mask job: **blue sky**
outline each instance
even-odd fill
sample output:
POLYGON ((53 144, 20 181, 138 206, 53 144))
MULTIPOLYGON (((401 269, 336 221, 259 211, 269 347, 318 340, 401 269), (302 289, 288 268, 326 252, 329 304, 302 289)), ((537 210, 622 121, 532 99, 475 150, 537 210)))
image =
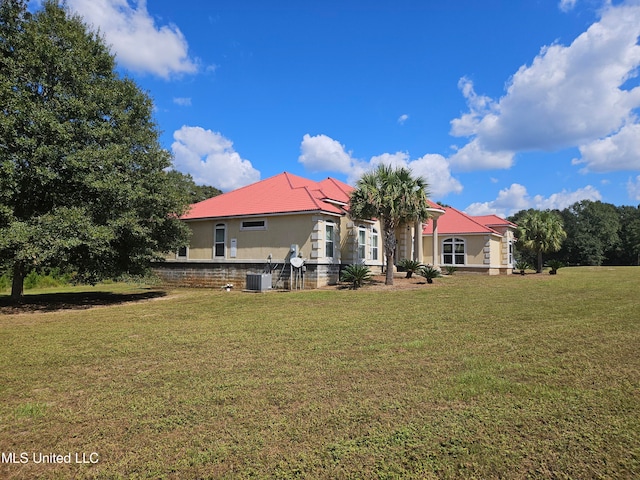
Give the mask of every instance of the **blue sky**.
POLYGON ((286 171, 317 180, 331 176, 353 184, 362 173, 381 162, 407 166, 429 182, 432 198, 473 214, 509 215, 525 208, 564 208, 581 199, 600 200, 618 205, 638 205, 640 201, 640 0, 613 1, 595 0, 352 0, 334 1, 286 0, 146 1, 120 0, 67 0, 67 5, 101 31, 116 55, 121 73, 131 77, 153 97, 163 146, 173 153, 175 168, 192 175, 197 182, 213 185, 225 191, 286 171))

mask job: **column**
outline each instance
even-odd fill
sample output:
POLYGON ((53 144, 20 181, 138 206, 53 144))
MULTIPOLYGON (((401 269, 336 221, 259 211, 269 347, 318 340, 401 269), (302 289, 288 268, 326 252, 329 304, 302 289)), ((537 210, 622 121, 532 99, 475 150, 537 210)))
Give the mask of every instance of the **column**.
POLYGON ((422 221, 416 221, 414 227, 414 257, 413 259, 419 262, 423 263, 423 254, 422 231, 422 221))
POLYGON ((433 268, 439 268, 439 264, 440 260, 439 255, 439 250, 438 227, 438 216, 434 216, 432 219, 433 225, 432 245, 433 257, 433 268))

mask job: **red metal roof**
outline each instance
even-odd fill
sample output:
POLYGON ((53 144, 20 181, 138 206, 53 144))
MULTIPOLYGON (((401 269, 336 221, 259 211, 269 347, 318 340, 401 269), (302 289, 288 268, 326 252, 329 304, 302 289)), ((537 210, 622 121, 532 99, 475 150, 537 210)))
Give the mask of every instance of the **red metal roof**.
MULTIPOLYGON (((501 218, 494 215, 484 216, 470 216, 452 207, 440 207, 446 212, 438 218, 438 235, 471 234, 494 234, 499 235, 501 234, 489 226, 516 226, 501 218)), ((429 219, 425 224, 423 231, 423 235, 433 235, 433 220, 429 219)))
POLYGON ((295 213, 318 211, 334 214, 343 214, 344 210, 337 204, 348 204, 352 187, 336 179, 330 178, 317 182, 285 172, 275 176, 191 205, 191 210, 180 218, 184 220, 208 218, 295 213))
POLYGON ((496 215, 485 215, 481 216, 473 216, 474 219, 483 224, 490 227, 509 227, 516 228, 517 225, 507 220, 496 215))

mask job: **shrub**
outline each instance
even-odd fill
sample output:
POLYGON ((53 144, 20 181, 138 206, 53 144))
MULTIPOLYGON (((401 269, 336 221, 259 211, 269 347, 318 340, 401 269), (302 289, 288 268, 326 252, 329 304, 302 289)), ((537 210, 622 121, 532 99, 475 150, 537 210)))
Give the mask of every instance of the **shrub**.
POLYGON ((33 270, 24 278, 24 289, 57 287, 67 285, 72 282, 73 274, 69 273, 64 273, 58 268, 52 268, 41 271, 33 270))
POLYGON ((0 291, 8 290, 11 286, 11 277, 7 274, 6 273, 0 276, 0 291))
POLYGON ((444 269, 447 275, 453 275, 456 270, 457 272, 458 267, 452 265, 448 265, 444 267, 444 269))
POLYGON ((438 278, 442 276, 440 270, 431 266, 424 266, 420 271, 420 275, 424 277, 429 284, 433 283, 433 279, 438 278))
POLYGON ((403 259, 398 262, 399 269, 406 271, 406 278, 412 278, 413 273, 416 272, 423 266, 422 263, 416 260, 403 259))
POLYGON ((550 269, 549 274, 553 275, 557 274, 557 270, 561 268, 566 266, 562 261, 558 260, 548 260, 547 265, 550 269))
POLYGON ((515 265, 515 269, 519 271, 521 275, 525 275, 525 270, 530 268, 530 267, 529 263, 523 260, 518 260, 515 265))
POLYGON ((342 272, 341 271, 340 280, 351 284, 353 289, 356 289, 362 286, 364 282, 370 279, 372 275, 370 270, 368 266, 360 264, 348 265, 342 272))

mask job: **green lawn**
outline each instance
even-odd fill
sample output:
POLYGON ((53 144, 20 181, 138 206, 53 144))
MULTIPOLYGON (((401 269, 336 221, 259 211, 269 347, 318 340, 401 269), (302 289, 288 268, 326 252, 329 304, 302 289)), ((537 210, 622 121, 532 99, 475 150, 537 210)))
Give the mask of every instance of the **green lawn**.
POLYGON ((33 305, 31 313, 0 313, 0 449, 6 462, 0 465, 0 478, 313 478, 640 478, 640 267, 564 268, 556 275, 479 276, 456 274, 415 290, 331 290, 259 294, 210 290, 171 290, 162 295, 119 285, 97 286, 94 291, 112 292, 104 306, 67 310, 66 303, 33 305), (98 463, 34 463, 32 454, 84 454, 98 463), (7 464, 7 452, 27 453, 28 464, 7 464))

